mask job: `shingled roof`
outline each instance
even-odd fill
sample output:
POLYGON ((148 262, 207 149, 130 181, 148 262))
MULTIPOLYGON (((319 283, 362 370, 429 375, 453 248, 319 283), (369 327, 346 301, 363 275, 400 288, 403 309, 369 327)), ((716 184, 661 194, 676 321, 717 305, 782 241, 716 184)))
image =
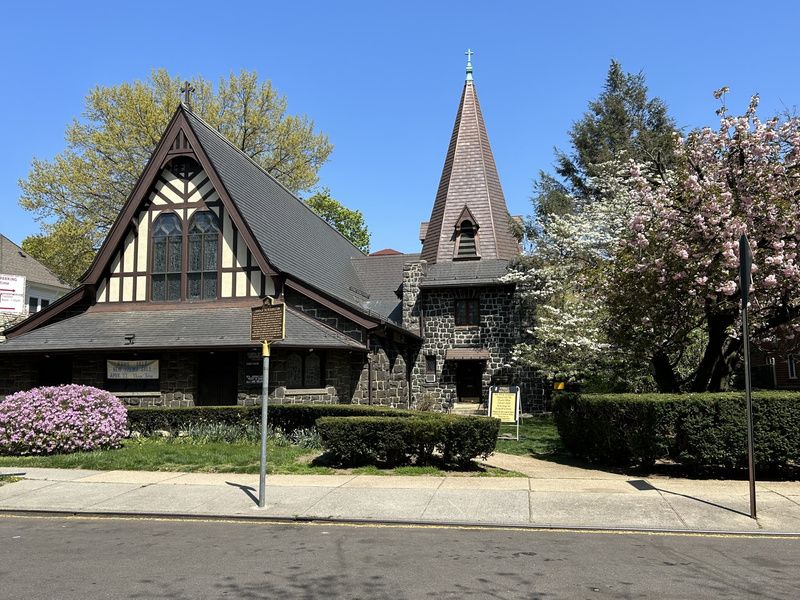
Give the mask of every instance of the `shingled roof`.
POLYGON ((454 260, 456 221, 466 207, 478 222, 479 252, 481 259, 511 259, 519 253, 519 246, 510 229, 510 217, 501 186, 471 74, 471 65, 468 65, 468 76, 464 86, 432 213, 425 231, 420 230, 420 237, 424 239, 421 257, 431 263, 454 260))
POLYGON ((401 298, 397 293, 403 281, 403 268, 406 263, 419 261, 419 254, 399 254, 379 254, 356 258, 352 261, 356 271, 369 294, 369 299, 362 301, 363 305, 370 310, 378 313, 397 324, 401 324, 402 318, 402 305, 401 298))
POLYGON ((70 289, 68 285, 60 280, 57 276, 40 262, 29 255, 19 246, 0 233, 0 273, 8 275, 25 276, 29 282, 41 284, 62 289, 66 291, 70 289))
MULTIPOLYGON (((185 307, 167 310, 91 311, 40 328, 0 344, 0 353, 96 350, 143 350, 147 349, 225 347, 230 348, 258 346, 250 340, 251 311, 249 307, 207 307, 200 311, 185 307), (132 346, 126 342, 125 335, 135 335, 132 346)), ((365 345, 289 307, 286 312, 286 338, 273 344, 277 347, 306 347, 355 350, 366 350, 365 345)))
POLYGON ((231 198, 236 205, 271 264, 279 270, 342 300, 358 304, 364 300, 363 287, 350 260, 364 254, 259 166, 212 127, 192 112, 182 107, 189 123, 231 198))

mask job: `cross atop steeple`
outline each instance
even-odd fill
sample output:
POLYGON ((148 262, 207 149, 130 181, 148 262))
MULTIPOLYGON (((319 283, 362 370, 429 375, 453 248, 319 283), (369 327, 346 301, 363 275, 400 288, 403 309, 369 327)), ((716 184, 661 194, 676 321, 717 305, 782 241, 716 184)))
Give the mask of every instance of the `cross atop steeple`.
POLYGON ((472 71, 473 71, 471 60, 471 57, 474 53, 469 47, 465 54, 467 56, 466 77, 466 81, 473 81, 472 71))
POLYGON ((186 81, 180 91, 184 96, 183 103, 190 111, 191 109, 192 93, 196 91, 189 81, 186 81))

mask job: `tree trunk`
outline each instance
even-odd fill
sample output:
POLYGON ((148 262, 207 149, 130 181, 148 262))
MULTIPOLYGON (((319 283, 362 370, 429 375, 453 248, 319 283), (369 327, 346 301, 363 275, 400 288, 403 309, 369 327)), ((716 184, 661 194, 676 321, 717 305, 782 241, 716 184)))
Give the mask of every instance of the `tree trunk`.
POLYGON ((689 389, 694 392, 702 392, 710 389, 712 377, 718 362, 723 360, 723 348, 727 338, 726 330, 735 320, 735 315, 730 313, 712 314, 707 316, 708 328, 708 339, 704 353, 689 389))
POLYGON ((728 338, 724 348, 719 359, 715 365, 711 375, 708 387, 708 391, 723 391, 723 385, 736 367, 738 360, 738 356, 741 345, 740 341, 728 338))
POLYGON ((658 350, 652 357, 651 362, 653 369, 653 375, 660 392, 665 393, 675 393, 680 391, 676 375, 667 355, 658 350))

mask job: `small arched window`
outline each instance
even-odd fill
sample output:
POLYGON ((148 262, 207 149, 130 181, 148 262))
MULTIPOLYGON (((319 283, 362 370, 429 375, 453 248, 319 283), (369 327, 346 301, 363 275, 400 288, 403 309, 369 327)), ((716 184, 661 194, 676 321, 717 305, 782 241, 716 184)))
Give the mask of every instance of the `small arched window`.
POLYGON ((311 388, 320 388, 322 379, 321 374, 321 361, 318 353, 311 353, 305 358, 304 373, 304 387, 311 388))
POLYGON ((460 224, 458 231, 458 241, 456 258, 474 258, 478 257, 476 238, 476 228, 473 222, 468 219, 464 219, 460 224))
POLYGON ((301 388, 303 385, 303 362, 302 358, 299 354, 293 353, 288 356, 286 368, 287 374, 287 388, 301 388))
POLYGON ((188 268, 187 275, 188 281, 187 294, 188 300, 214 299, 217 297, 218 283, 218 274, 219 230, 217 218, 212 211, 197 211, 193 217, 189 229, 188 268))
POLYGON ((154 223, 152 236, 151 297, 153 301, 177 301, 181 299, 182 245, 182 228, 180 218, 175 213, 164 213, 159 216, 154 223))

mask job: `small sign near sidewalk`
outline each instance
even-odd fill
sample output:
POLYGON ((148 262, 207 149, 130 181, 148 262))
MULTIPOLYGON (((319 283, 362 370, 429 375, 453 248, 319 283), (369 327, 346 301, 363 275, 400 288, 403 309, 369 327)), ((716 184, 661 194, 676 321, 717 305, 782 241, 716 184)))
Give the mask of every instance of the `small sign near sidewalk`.
POLYGON ((258 507, 264 509, 266 502, 266 472, 267 450, 268 402, 270 343, 284 339, 285 335, 285 303, 279 303, 275 304, 272 298, 264 298, 264 305, 252 308, 251 323, 251 341, 262 341, 262 350, 263 364, 262 368, 261 427, 261 451, 258 507))
POLYGON ((500 435, 501 439, 514 439, 519 442, 519 430, 521 415, 520 388, 513 385, 511 386, 492 386, 489 390, 489 401, 488 416, 500 419, 502 425, 511 425, 515 427, 515 435, 500 435))

